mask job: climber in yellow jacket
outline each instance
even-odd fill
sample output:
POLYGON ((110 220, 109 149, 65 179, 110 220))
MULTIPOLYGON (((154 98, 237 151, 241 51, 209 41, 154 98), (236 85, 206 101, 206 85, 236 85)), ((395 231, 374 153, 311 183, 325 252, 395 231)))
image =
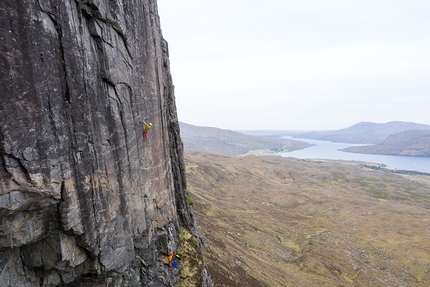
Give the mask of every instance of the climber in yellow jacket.
POLYGON ((143 122, 144 126, 143 133, 143 139, 146 140, 147 140, 147 134, 150 129, 151 129, 152 125, 150 122, 149 124, 144 121, 143 122))
POLYGON ((163 262, 171 267, 172 267, 173 257, 173 252, 170 252, 168 257, 164 257, 163 260, 163 262))

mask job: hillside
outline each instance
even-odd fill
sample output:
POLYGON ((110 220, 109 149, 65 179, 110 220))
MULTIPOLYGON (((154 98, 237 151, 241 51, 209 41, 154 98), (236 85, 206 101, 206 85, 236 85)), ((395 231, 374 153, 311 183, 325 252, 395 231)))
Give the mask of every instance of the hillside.
POLYGON ((309 131, 291 130, 238 130, 238 132, 249 135, 255 136, 274 137, 278 137, 276 138, 287 136, 295 136, 301 134, 307 133, 309 131))
POLYGON ((408 176, 364 169, 358 162, 332 161, 313 161, 276 157, 226 157, 189 151, 185 151, 188 185, 201 232, 205 233, 207 246, 205 253, 209 270, 216 286, 239 286, 243 287, 278 286, 316 287, 323 286, 368 286, 377 287, 396 286, 425 287, 430 286, 430 192, 430 176, 408 176))
POLYGON ((184 149, 193 150, 216 154, 228 156, 236 156, 244 154, 252 150, 256 150, 291 151, 305 148, 311 146, 310 144, 296 140, 292 140, 246 135, 238 132, 216 128, 196 126, 180 122, 181 136, 184 143, 184 149))
POLYGON ((375 145, 362 146, 354 147, 349 147, 341 150, 349 152, 371 154, 392 155, 409 156, 430 157, 430 130, 412 130, 391 135, 386 138, 381 144, 375 145))
POLYGON ((361 144, 378 144, 385 140, 390 135, 404 131, 420 129, 430 130, 430 125, 419 124, 410 122, 393 121, 393 122, 384 123, 378 124, 380 123, 364 122, 358 123, 350 127, 343 129, 334 131, 312 132, 300 134, 294 137, 299 138, 305 138, 338 142, 361 144))

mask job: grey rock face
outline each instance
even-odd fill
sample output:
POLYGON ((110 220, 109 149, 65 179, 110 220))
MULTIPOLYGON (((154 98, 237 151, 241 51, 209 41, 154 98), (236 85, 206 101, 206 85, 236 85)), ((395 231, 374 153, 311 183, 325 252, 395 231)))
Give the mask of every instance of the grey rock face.
POLYGON ((76 286, 171 286, 178 280, 176 272, 162 263, 161 258, 177 247, 179 222, 189 229, 194 230, 194 216, 188 204, 182 146, 169 67, 167 42, 162 39, 156 0, 77 0, 65 1, 43 0, 2 0, 0 4, 0 71, 1 75, 0 134, 0 286, 59 286, 69 284, 76 286), (143 121, 151 122, 153 126, 146 141, 142 137, 143 121))

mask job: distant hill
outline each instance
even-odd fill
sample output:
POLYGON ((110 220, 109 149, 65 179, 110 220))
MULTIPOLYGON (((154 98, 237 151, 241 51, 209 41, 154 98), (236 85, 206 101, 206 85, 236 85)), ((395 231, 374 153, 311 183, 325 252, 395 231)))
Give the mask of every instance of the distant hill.
POLYGON ((184 143, 184 149, 193 150, 221 155, 232 156, 242 155, 252 150, 263 149, 269 149, 277 151, 291 151, 305 148, 311 146, 310 144, 301 141, 276 138, 271 138, 247 135, 234 131, 210 127, 204 127, 196 126, 180 122, 181 136, 184 143))
POLYGON ((361 144, 378 144, 383 142, 390 135, 410 130, 430 130, 430 125, 419 124, 410 122, 392 121, 393 122, 383 123, 361 122, 347 128, 335 131, 313 132, 305 133, 294 136, 296 138, 305 138, 338 142, 361 144))
POLYGON ((277 138, 285 136, 295 136, 300 134, 304 134, 310 131, 300 130, 251 130, 238 130, 236 131, 247 135, 257 136, 270 137, 275 137, 277 138))
POLYGON ((375 145, 352 147, 345 148, 343 151, 358 153, 373 154, 392 155, 411 156, 430 157, 430 130, 411 130, 388 136, 381 144, 375 145))

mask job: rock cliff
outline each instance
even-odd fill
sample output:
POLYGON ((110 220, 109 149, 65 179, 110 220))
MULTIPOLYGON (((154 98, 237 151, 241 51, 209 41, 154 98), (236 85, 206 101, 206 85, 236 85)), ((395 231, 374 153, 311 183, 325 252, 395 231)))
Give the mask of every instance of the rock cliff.
POLYGON ((173 286, 179 279, 178 269, 169 268, 161 259, 178 248, 180 226, 193 231, 195 222, 192 207, 188 204, 182 146, 180 137, 172 82, 170 74, 167 42, 162 38, 156 0, 75 0, 65 1, 43 0, 2 0, 0 4, 0 70, 1 76, 0 135, 0 286, 173 286), (153 124, 146 141, 142 138, 143 121, 153 124))

